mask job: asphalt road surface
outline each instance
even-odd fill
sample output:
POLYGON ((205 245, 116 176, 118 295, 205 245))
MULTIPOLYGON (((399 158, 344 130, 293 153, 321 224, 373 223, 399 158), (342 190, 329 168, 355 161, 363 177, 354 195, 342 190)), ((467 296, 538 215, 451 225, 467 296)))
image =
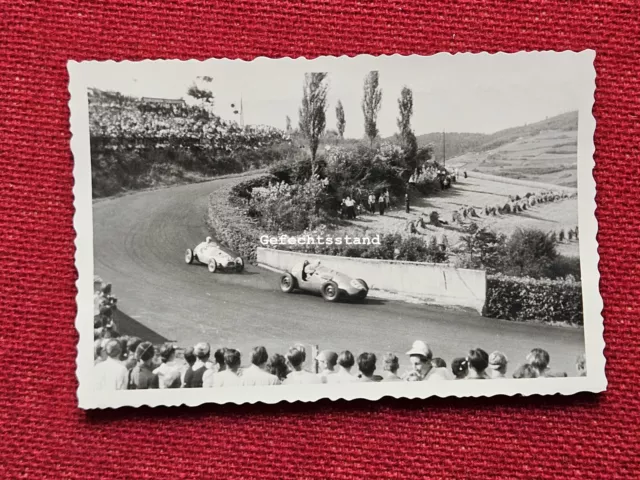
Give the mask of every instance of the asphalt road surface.
POLYGON ((306 294, 284 294, 280 293, 277 274, 248 264, 244 273, 209 273, 205 265, 186 265, 184 257, 185 248, 193 248, 208 235, 205 219, 209 194, 234 179, 226 178, 203 183, 144 192, 95 202, 93 206, 95 273, 112 284, 122 314, 120 319, 125 333, 140 334, 152 341, 176 341, 181 347, 208 340, 214 349, 221 346, 237 348, 242 352, 244 364, 252 346, 265 345, 270 353, 283 353, 294 343, 314 344, 337 351, 348 349, 356 355, 364 351, 372 351, 379 355, 387 351, 395 352, 401 358, 401 366, 409 365, 404 354, 415 339, 423 339, 430 344, 436 356, 444 358, 448 365, 454 357, 464 356, 470 348, 479 347, 489 352, 498 349, 508 354, 511 372, 533 347, 545 348, 550 353, 552 367, 575 375, 575 357, 584 350, 583 329, 524 324, 484 318, 467 311, 371 299, 362 304, 328 303, 321 298, 306 294))

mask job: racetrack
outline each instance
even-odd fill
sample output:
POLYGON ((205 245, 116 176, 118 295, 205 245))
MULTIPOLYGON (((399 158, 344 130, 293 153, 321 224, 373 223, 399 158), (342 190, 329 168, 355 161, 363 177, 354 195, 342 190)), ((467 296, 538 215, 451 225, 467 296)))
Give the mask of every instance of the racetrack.
POLYGON ((490 352, 496 349, 504 351, 510 359, 510 370, 523 361, 526 354, 532 347, 542 347, 550 352, 553 367, 574 374, 575 357, 584 350, 583 329, 578 329, 517 323, 484 318, 471 312, 372 299, 363 304, 328 303, 319 297, 303 294, 286 295, 280 292, 277 274, 249 265, 243 274, 209 273, 205 266, 187 265, 184 261, 184 251, 202 242, 208 233, 205 221, 209 194, 234 178, 225 178, 208 182, 137 193, 95 202, 93 206, 95 273, 112 284, 120 309, 133 320, 122 320, 124 333, 146 327, 162 338, 187 346, 199 341, 209 341, 215 349, 220 346, 238 348, 243 354, 244 364, 252 346, 263 345, 271 352, 285 353, 287 348, 294 343, 314 344, 337 351, 348 349, 356 355, 363 351, 383 352, 392 350, 400 357, 403 366, 409 364, 404 354, 415 339, 427 340, 435 354, 449 363, 455 356, 464 356, 470 348, 480 347, 490 352))

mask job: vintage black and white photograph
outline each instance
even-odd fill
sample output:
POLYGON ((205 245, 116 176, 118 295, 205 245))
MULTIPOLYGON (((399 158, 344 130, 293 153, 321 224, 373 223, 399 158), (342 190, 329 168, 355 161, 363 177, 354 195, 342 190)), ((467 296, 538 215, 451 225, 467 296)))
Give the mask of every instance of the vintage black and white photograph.
POLYGON ((541 52, 335 57, 197 61, 69 62, 78 282, 78 399, 81 408, 338 399, 413 398, 599 392, 606 388, 596 234, 594 164, 594 52, 541 52))

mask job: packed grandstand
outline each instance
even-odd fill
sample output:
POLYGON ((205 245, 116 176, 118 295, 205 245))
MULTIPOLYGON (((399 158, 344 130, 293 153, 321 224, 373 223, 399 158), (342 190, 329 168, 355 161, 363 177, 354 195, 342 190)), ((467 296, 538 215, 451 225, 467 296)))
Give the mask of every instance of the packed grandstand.
MULTIPOLYGON (((250 359, 243 360, 239 350, 223 347, 213 351, 209 343, 202 342, 182 350, 173 344, 154 345, 140 338, 120 334, 114 315, 118 301, 112 294, 111 285, 96 277, 94 283, 94 387, 99 390, 113 390, 163 388, 199 388, 233 386, 262 386, 275 385, 403 381, 427 381, 473 379, 505 379, 509 361, 504 353, 495 351, 490 354, 480 348, 471 349, 466 355, 452 359, 449 364, 443 359, 435 356, 428 344, 417 339, 405 354, 409 357, 411 368, 401 374, 399 356, 389 351, 379 360, 373 352, 363 352, 356 356, 348 350, 339 353, 329 350, 311 351, 303 345, 292 345, 284 354, 274 353, 270 356, 264 346, 253 347, 250 359)), ((511 374, 512 378, 566 377, 568 373, 553 371, 550 367, 550 357, 547 351, 535 347, 511 374)), ((586 377, 586 361, 583 353, 576 360, 576 375, 586 377)))

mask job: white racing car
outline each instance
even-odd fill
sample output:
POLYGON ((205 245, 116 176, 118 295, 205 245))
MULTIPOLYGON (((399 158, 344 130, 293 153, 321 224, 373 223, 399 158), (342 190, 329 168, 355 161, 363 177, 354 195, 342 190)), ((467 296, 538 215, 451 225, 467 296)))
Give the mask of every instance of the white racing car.
POLYGON ((224 249, 210 237, 207 237, 205 241, 196 246, 193 250, 188 248, 185 253, 185 263, 190 264, 196 262, 207 265, 210 272, 213 273, 220 270, 240 272, 244 271, 244 260, 240 257, 235 257, 224 249))
POLYGON ((347 275, 327 267, 321 265, 319 261, 312 263, 305 261, 293 266, 289 272, 282 275, 280 281, 280 287, 283 293, 290 293, 297 289, 315 293, 320 293, 325 300, 332 302, 336 301, 341 298, 345 299, 364 300, 368 294, 369 288, 365 280, 353 278, 347 275))

